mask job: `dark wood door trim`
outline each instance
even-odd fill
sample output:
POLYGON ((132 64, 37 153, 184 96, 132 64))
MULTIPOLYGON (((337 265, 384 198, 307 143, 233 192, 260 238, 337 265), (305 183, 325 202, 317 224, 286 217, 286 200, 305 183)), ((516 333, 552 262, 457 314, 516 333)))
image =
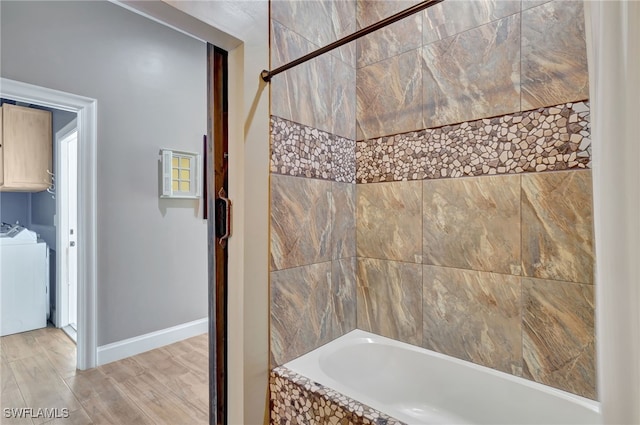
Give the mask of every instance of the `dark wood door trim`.
POLYGON ((227 277, 228 250, 226 242, 216 238, 216 225, 219 213, 215 207, 217 199, 222 192, 224 197, 229 197, 228 184, 228 93, 227 52, 208 43, 207 51, 208 133, 207 142, 207 198, 208 218, 209 300, 209 389, 210 398, 209 415, 211 425, 227 425, 227 277))

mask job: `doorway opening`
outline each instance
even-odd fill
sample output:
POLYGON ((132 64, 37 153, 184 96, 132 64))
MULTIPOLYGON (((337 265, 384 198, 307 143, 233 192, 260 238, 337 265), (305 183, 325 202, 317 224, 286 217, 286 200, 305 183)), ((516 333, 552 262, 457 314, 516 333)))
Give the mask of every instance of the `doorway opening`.
POLYGON ((43 87, 4 78, 0 78, 0 97, 11 99, 17 101, 70 112, 77 114, 76 150, 77 154, 77 222, 76 245, 82 248, 77 253, 77 310, 76 314, 77 332, 77 368, 83 370, 95 367, 97 362, 96 300, 97 284, 97 221, 96 217, 97 201, 97 100, 43 87))

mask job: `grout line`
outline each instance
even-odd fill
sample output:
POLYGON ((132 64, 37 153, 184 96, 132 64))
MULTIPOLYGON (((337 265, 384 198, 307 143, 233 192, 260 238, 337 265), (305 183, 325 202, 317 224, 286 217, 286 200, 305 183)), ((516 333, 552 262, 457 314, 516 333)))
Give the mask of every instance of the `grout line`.
POLYGON ((524 293, 524 286, 521 277, 520 280, 520 329, 521 357, 520 362, 521 372, 520 376, 523 377, 524 375, 525 356, 524 341, 524 326, 525 316, 524 293))
POLYGON ((525 276, 524 254, 523 256, 524 248, 523 221, 524 189, 523 184, 524 180, 521 174, 519 177, 519 206, 520 218, 519 223, 520 227, 519 231, 520 241, 520 257, 519 261, 520 269, 520 277, 525 276))
MULTIPOLYGON (((425 215, 424 211, 426 183, 423 181, 420 185, 421 202, 420 204, 421 226, 421 236, 420 240, 421 252, 421 261, 424 265, 425 251, 424 235, 425 221, 425 215)), ((421 332, 419 336, 420 344, 421 348, 425 346, 424 336, 425 330, 425 316, 424 293, 425 279, 424 266, 420 268, 421 278, 421 312, 420 316, 421 324, 421 332)))
POLYGON ((520 332, 521 354, 520 364, 521 368, 521 376, 524 376, 524 365, 525 361, 524 346, 524 318, 525 314, 524 295, 524 287, 523 276, 525 272, 523 261, 524 242, 523 235, 523 179, 521 174, 519 177, 519 205, 520 219, 519 223, 520 227, 519 231, 520 239, 520 257, 519 261, 520 267, 520 274, 519 278, 520 290, 520 332))

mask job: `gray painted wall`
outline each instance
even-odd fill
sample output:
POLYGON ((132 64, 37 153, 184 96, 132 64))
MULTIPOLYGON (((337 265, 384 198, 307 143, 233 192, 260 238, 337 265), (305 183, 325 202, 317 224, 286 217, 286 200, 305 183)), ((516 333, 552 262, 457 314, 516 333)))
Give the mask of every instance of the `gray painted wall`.
POLYGON ((29 226, 29 193, 13 192, 0 192, 0 221, 13 224, 18 221, 25 226, 29 226))
POLYGON ((161 201, 158 197, 159 149, 163 147, 200 152, 202 135, 206 133, 206 48, 204 44, 107 2, 23 2, 1 1, 1 76, 8 78, 98 99, 98 344, 102 345, 207 317, 207 271, 206 224, 201 218, 200 203, 195 201, 161 201))

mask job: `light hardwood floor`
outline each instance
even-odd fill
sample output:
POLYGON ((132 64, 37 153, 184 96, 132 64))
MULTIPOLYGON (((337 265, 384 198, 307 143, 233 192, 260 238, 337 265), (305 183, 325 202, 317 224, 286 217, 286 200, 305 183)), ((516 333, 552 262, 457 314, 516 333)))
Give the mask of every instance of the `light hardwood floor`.
POLYGON ((187 425, 208 423, 208 340, 206 334, 86 371, 75 370, 76 347, 61 329, 45 328, 0 338, 0 424, 40 424, 57 425, 120 424, 125 425, 150 424, 187 425), (6 408, 32 408, 34 417, 38 408, 57 409, 68 409, 69 417, 56 419, 30 418, 19 419, 6 417, 6 408))

